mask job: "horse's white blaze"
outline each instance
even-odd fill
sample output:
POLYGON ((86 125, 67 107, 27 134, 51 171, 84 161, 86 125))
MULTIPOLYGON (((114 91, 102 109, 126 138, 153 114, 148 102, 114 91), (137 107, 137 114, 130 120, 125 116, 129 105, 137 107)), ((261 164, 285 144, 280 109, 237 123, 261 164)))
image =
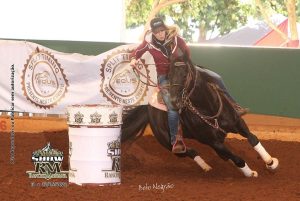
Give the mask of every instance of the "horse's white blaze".
POLYGON ((259 154, 262 158, 266 164, 268 164, 272 163, 272 158, 261 144, 260 142, 255 146, 254 147, 254 148, 259 154))
POLYGON ((239 168, 246 177, 258 177, 258 173, 255 171, 251 170, 247 164, 246 162, 245 165, 243 168, 239 168))
POLYGON ((206 172, 212 169, 212 167, 207 164, 200 156, 196 156, 194 159, 199 166, 206 172))
POLYGON ((277 168, 279 164, 279 160, 276 158, 272 158, 272 162, 271 165, 266 164, 266 167, 269 169, 273 170, 277 168))

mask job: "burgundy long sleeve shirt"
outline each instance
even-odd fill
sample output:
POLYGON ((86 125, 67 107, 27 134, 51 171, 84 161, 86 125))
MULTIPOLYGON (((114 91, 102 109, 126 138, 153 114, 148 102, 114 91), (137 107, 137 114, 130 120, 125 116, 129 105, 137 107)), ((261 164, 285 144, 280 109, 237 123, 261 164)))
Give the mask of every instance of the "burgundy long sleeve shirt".
MULTIPOLYGON (((166 55, 157 47, 150 41, 144 40, 136 49, 136 50, 132 52, 131 57, 137 59, 141 58, 143 54, 147 51, 152 55, 156 66, 157 74, 160 75, 167 75, 169 71, 170 62, 170 58, 166 55)), ((180 37, 176 35, 173 39, 173 44, 171 48, 172 54, 172 56, 177 57, 180 55, 180 51, 187 54, 188 58, 190 58, 190 51, 184 40, 180 37)))

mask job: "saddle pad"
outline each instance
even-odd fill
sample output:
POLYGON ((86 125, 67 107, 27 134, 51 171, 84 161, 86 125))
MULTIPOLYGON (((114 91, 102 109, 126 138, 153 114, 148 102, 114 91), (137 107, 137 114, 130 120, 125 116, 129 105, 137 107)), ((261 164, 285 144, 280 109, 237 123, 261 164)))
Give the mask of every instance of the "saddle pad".
POLYGON ((149 100, 149 104, 154 107, 160 110, 167 111, 167 108, 165 104, 161 104, 158 100, 158 95, 159 91, 160 91, 158 87, 155 87, 154 91, 153 89, 153 94, 151 96, 149 100))

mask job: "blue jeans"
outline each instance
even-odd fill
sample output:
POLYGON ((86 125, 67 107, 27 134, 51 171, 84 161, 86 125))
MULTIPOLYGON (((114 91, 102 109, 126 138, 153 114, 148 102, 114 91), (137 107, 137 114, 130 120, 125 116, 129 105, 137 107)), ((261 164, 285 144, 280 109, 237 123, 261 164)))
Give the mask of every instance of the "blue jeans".
MULTIPOLYGON (((168 89, 166 88, 162 88, 161 91, 163 100, 167 107, 168 121, 171 140, 171 142, 172 146, 176 141, 176 136, 178 132, 179 122, 179 115, 178 111, 175 110, 173 105, 171 102, 171 97, 168 89)), ((158 75, 158 85, 162 87, 169 85, 169 80, 168 80, 166 75, 158 75)))
POLYGON ((214 79, 214 82, 223 90, 225 95, 232 101, 235 103, 236 103, 235 99, 230 95, 225 86, 225 84, 221 76, 218 74, 210 70, 201 68, 201 71, 204 72, 214 79))

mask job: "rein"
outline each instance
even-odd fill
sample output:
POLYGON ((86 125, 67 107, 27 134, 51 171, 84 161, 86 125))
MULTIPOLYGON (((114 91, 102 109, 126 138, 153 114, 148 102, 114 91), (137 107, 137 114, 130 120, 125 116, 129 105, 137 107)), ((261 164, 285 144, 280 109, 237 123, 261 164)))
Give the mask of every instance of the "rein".
MULTIPOLYGON (((164 87, 160 86, 153 81, 145 75, 135 66, 134 68, 133 66, 133 70, 136 75, 143 84, 154 87, 158 87, 159 89, 168 88, 172 85, 165 85, 164 87), (145 78, 147 78, 145 79, 149 82, 147 83, 146 83, 141 80, 139 75, 140 75, 145 78), (149 84, 150 83, 152 84, 149 84)), ((181 84, 174 84, 171 86, 181 86, 181 84)), ((171 64, 169 63, 159 63, 162 64, 171 64)), ((158 65, 156 64, 151 64, 154 65, 158 65)))
MULTIPOLYGON (((214 85, 210 83, 209 82, 209 87, 210 87, 214 90, 217 95, 219 104, 219 106, 218 110, 216 114, 212 116, 208 116, 201 113, 197 109, 192 103, 190 99, 190 97, 194 91, 196 87, 197 78, 198 74, 199 73, 195 72, 195 76, 193 86, 191 90, 187 94, 187 90, 189 86, 193 80, 193 76, 192 67, 188 64, 189 69, 186 81, 184 85, 183 91, 182 94, 182 103, 180 106, 179 114, 180 112, 181 114, 182 108, 186 108, 190 110, 191 112, 195 114, 202 120, 207 124, 215 129, 219 130, 220 131, 225 134, 227 133, 225 130, 220 127, 217 119, 220 115, 223 108, 223 104, 218 88, 214 85), (211 120, 214 120, 214 123, 211 122, 211 120)), ((183 62, 176 62, 175 64, 176 66, 183 65, 187 65, 183 62)))
POLYGON ((139 70, 135 67, 134 66, 133 70, 136 75, 141 82, 146 85, 154 87, 158 87, 158 85, 153 81, 145 75, 139 70), (146 83, 141 80, 139 75, 141 75, 145 78, 147 78, 145 79, 149 82, 147 83, 146 83), (152 83, 154 85, 151 85, 152 83), (137 70, 137 74, 136 72, 137 70), (149 84, 150 82, 151 84, 149 84))

